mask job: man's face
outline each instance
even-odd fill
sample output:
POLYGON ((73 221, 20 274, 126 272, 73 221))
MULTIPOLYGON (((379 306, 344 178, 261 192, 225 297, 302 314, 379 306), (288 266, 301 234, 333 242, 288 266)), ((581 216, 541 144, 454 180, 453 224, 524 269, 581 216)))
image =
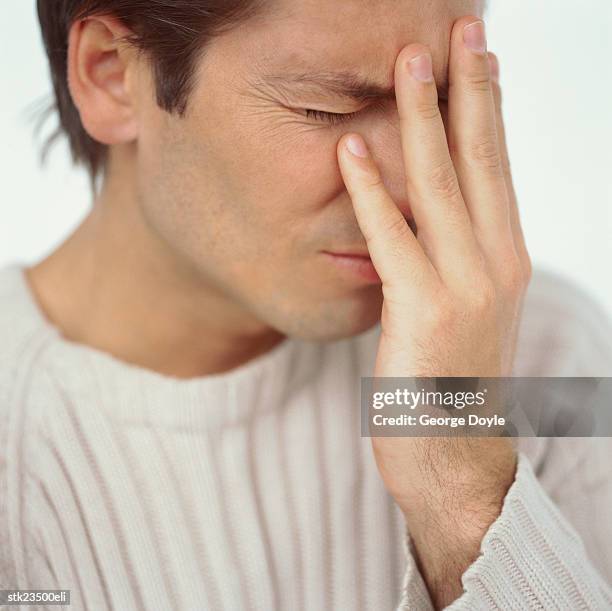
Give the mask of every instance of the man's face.
MULTIPOLYGON (((248 21, 212 41, 199 65, 186 117, 171 116, 157 108, 153 100, 143 109, 138 147, 138 185, 141 208, 149 224, 179 258, 196 270, 203 283, 270 327, 289 335, 324 340, 350 336, 368 329, 379 320, 382 301, 381 285, 337 264, 327 253, 368 253, 337 163, 336 147, 341 135, 351 130, 364 135, 390 193, 402 211, 408 214, 396 103, 392 95, 395 59, 406 43, 422 42, 432 49, 436 82, 446 83, 450 32, 456 18, 465 14, 481 15, 481 0, 377 0, 277 0, 264 17, 248 21), (348 74, 391 90, 391 97, 355 99, 342 95, 340 85, 332 86, 330 75, 348 74), (330 121, 318 113, 306 115, 305 109, 353 115, 330 121)), ((446 122, 446 108, 441 100, 441 109, 446 122)))

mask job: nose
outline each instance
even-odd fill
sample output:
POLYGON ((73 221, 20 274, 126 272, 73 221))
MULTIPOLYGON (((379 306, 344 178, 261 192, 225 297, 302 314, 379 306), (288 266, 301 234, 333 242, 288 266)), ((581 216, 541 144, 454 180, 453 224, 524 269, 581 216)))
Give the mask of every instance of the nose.
POLYGON ((379 169, 385 186, 389 194, 405 217, 411 218, 410 206, 407 191, 405 163, 402 151, 399 121, 397 109, 390 109, 382 116, 371 122, 366 129, 361 130, 370 150, 371 154, 379 169))

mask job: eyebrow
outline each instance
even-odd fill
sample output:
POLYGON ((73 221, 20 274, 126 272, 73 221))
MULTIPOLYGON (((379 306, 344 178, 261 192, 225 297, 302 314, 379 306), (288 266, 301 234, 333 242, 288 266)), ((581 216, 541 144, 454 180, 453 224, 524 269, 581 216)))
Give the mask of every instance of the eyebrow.
MULTIPOLYGON (((352 100, 358 103, 362 103, 374 100, 395 100, 395 85, 387 86, 368 80, 353 72, 341 71, 337 72, 297 73, 279 75, 271 74, 265 74, 262 78, 268 83, 278 88, 292 88, 296 86, 306 86, 325 94, 352 100)), ((441 83, 437 83, 438 96, 442 99, 448 99, 448 79, 445 75, 441 83)))

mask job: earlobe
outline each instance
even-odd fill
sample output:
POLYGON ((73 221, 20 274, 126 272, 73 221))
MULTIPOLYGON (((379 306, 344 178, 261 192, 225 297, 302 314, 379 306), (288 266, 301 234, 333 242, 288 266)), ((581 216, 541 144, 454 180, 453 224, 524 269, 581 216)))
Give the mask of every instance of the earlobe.
POLYGON ((132 86, 132 72, 137 69, 136 62, 136 54, 127 49, 122 39, 130 32, 113 17, 90 17, 72 25, 69 37, 68 66, 68 83, 73 100, 79 111, 83 127, 94 140, 106 145, 127 143, 137 138, 138 124, 136 94, 132 86))

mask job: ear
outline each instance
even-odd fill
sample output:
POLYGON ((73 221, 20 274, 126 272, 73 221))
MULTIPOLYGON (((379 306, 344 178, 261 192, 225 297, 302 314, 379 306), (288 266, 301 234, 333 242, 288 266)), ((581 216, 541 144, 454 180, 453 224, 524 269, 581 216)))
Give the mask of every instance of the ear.
POLYGON ((68 68, 68 83, 73 100, 79 111, 82 124, 89 135, 95 140, 103 144, 110 145, 130 142, 136 139, 138 134, 137 92, 138 58, 134 49, 121 40, 131 32, 115 18, 107 16, 95 16, 73 23, 69 35, 68 68))

